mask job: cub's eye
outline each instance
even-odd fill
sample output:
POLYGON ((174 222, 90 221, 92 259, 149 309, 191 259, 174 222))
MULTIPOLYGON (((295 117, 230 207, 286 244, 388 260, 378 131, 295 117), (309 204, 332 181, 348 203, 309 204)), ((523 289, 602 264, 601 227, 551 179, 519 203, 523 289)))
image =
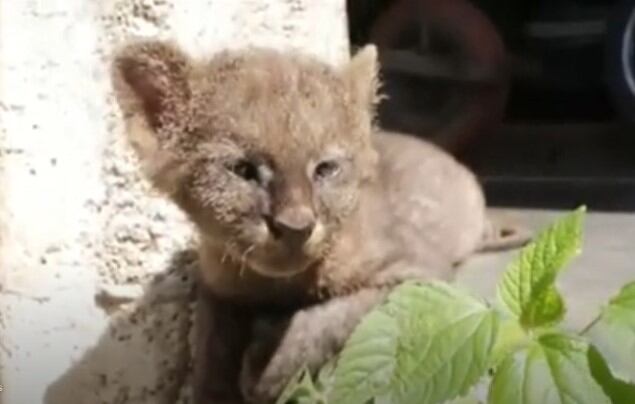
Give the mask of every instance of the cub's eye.
POLYGON ((230 164, 229 169, 236 175, 242 178, 247 181, 253 181, 260 184, 261 180, 258 168, 255 164, 245 159, 242 159, 230 164))
POLYGON ((337 161, 331 160, 321 161, 315 168, 314 177, 317 180, 324 179, 336 176, 340 172, 341 168, 337 161))

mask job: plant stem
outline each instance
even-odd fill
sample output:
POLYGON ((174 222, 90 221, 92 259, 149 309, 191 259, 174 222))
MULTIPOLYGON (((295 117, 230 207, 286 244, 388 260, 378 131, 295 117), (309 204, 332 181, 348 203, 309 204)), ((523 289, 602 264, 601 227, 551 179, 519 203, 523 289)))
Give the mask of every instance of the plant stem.
POLYGON ((601 318, 601 314, 598 314, 592 321, 579 332, 580 335, 585 335, 601 318))

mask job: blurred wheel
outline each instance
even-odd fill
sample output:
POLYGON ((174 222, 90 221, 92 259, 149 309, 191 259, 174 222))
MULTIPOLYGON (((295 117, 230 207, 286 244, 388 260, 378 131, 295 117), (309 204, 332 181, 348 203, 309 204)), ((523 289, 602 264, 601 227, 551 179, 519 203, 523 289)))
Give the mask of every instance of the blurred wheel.
POLYGON ((481 86, 467 86, 460 83, 443 82, 436 77, 408 76, 381 69, 386 83, 384 90, 391 101, 383 103, 380 107, 380 118, 385 127, 424 136, 450 151, 457 154, 465 150, 474 138, 494 132, 502 120, 506 103, 509 83, 508 62, 504 43, 495 26, 485 14, 469 0, 396 0, 381 14, 371 27, 369 39, 379 47, 380 57, 394 50, 406 50, 437 57, 452 67, 447 73, 476 72, 484 78, 481 86))
POLYGON ((606 78, 613 101, 621 117, 631 123, 635 125, 635 0, 622 0, 614 9, 608 21, 607 33, 606 78))

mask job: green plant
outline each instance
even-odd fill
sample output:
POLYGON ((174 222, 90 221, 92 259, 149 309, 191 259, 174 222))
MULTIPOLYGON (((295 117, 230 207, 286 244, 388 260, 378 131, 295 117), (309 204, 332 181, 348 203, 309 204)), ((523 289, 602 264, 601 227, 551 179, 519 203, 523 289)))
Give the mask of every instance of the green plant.
POLYGON ((408 282, 397 287, 384 303, 368 314, 355 330, 339 356, 314 378, 305 370, 298 372, 277 403, 320 404, 374 404, 481 403, 472 393, 478 386, 486 388, 487 403, 549 404, 554 403, 624 404, 635 403, 635 329, 635 282, 626 285, 600 312, 594 321, 577 334, 560 327, 566 311, 565 303, 555 284, 559 272, 581 251, 582 231, 586 209, 582 207, 556 221, 535 238, 508 267, 498 285, 496 302, 487 303, 454 286, 438 282, 423 283, 408 282))

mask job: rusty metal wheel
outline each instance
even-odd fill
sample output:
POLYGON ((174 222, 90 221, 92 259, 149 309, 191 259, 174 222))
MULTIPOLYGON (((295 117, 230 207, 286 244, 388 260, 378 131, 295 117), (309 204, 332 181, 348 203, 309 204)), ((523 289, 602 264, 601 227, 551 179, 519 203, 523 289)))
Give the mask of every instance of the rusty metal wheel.
POLYGON ((386 92, 391 101, 380 105, 380 120, 388 127, 422 135, 441 145, 452 152, 459 153, 476 137, 494 131, 502 119, 507 98, 509 82, 505 47, 499 34, 487 16, 467 0, 396 0, 373 22, 368 40, 378 46, 381 60, 386 92))
POLYGON ((608 30, 606 40, 606 79, 615 105, 622 118, 630 124, 635 124, 635 0, 623 0, 616 6, 608 23, 608 30))

